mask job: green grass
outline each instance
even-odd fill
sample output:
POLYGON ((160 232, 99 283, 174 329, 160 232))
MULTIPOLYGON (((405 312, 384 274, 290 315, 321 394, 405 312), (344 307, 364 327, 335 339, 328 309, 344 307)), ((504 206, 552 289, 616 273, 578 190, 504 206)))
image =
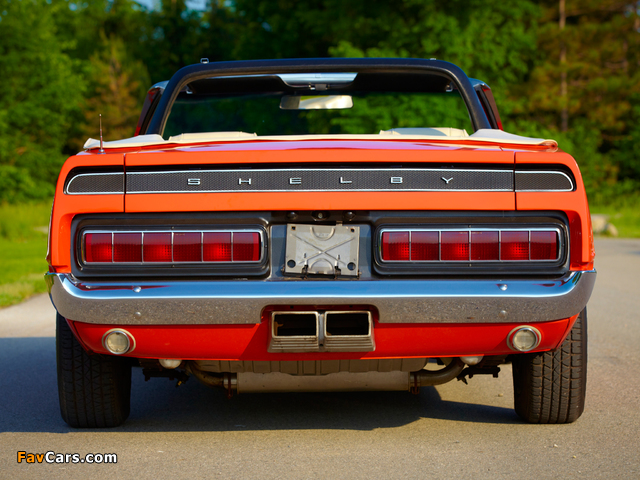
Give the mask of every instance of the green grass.
POLYGON ((50 203, 38 203, 36 204, 8 205, 0 205, 0 264, 2 271, 0 278, 0 307, 6 306, 17 303, 36 293, 41 293, 47 291, 43 276, 48 267, 45 259, 47 244, 47 238, 46 233, 51 207, 50 203))
POLYGON ((11 240, 22 240, 31 239, 35 237, 42 237, 42 233, 46 234, 46 229, 48 225, 51 209, 51 202, 44 203, 33 203, 12 205, 6 204, 0 204, 0 238, 11 240))
POLYGON ((591 205, 591 214, 605 214, 609 216, 609 223, 613 224, 618 231, 618 236, 625 238, 636 238, 640 237, 640 196, 624 201, 624 204, 617 206, 607 206, 591 205))

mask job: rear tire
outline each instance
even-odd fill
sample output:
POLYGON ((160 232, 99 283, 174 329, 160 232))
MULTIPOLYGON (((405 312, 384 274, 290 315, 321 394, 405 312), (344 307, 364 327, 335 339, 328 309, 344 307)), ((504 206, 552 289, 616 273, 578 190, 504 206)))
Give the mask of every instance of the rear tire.
POLYGON ((524 420, 531 423, 551 424, 570 423, 578 419, 584 410, 587 375, 587 313, 585 308, 580 314, 568 336, 557 351, 534 354, 524 354, 514 355, 512 363, 513 370, 514 400, 515 411, 524 420))
POLYGON ((87 353, 74 335, 65 318, 57 313, 56 349, 59 399, 62 418, 69 426, 77 428, 93 428, 114 427, 123 423, 130 414, 131 367, 129 358, 87 353))

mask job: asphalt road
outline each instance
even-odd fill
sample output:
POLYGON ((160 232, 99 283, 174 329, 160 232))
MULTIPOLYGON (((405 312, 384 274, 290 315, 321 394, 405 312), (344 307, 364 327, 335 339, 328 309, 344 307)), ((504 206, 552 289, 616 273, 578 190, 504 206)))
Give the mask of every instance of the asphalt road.
POLYGON ((589 365, 586 409, 581 419, 570 425, 530 425, 522 423, 512 410, 511 368, 504 366, 500 378, 474 377, 467 386, 459 382, 423 389, 419 396, 402 393, 243 395, 227 400, 221 391, 209 389, 192 380, 179 388, 165 379, 154 379, 146 384, 141 374, 134 375, 131 416, 123 427, 107 430, 76 430, 68 428, 59 415, 57 399, 53 310, 46 296, 38 296, 20 305, 0 310, 0 478, 223 478, 511 478, 640 478, 640 315, 640 240, 600 240, 596 241, 598 278, 589 307, 589 365), (36 453, 117 453, 117 464, 17 464, 17 451, 36 453))

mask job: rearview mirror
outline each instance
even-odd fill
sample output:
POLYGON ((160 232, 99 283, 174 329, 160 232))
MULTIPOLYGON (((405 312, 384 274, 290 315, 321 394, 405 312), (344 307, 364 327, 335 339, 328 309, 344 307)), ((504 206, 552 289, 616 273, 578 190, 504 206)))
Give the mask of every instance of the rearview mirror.
POLYGON ((353 100, 351 96, 347 95, 310 96, 296 96, 286 95, 281 98, 280 109, 289 110, 303 110, 326 109, 347 109, 353 107, 353 100))

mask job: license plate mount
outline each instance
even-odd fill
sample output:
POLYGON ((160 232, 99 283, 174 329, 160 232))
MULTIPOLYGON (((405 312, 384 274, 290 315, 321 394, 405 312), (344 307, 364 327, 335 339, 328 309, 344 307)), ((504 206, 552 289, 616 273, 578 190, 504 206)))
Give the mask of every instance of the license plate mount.
POLYGON ((357 277, 359 273, 359 226, 287 224, 286 253, 284 270, 285 274, 305 277, 319 275, 338 277, 357 277))

